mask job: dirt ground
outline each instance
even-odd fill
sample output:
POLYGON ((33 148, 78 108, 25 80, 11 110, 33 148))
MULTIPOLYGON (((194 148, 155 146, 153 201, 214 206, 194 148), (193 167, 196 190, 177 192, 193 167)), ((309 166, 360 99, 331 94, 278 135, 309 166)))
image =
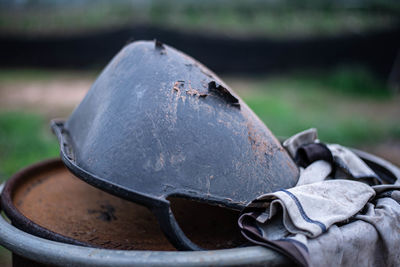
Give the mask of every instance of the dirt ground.
POLYGON ((65 79, 46 81, 37 81, 17 82, 0 84, 0 105, 1 109, 12 110, 31 110, 50 117, 62 117, 67 116, 73 109, 83 98, 93 82, 92 80, 87 78, 75 80, 65 79))

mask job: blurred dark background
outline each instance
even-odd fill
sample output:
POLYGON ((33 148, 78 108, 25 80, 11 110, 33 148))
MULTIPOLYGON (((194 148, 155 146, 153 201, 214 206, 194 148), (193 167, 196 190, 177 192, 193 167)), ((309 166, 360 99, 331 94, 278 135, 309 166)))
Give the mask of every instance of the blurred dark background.
POLYGON ((3 0, 0 25, 1 34, 0 39, 0 66, 13 67, 89 68, 103 66, 126 43, 136 40, 156 38, 189 54, 203 62, 218 73, 244 73, 249 74, 286 72, 298 69, 330 69, 342 64, 357 64, 387 78, 392 70, 395 58, 400 46, 400 27, 399 16, 400 10, 398 1, 355 0, 351 1, 332 1, 310 0, 299 3, 295 1, 197 1, 190 0, 178 1, 130 1, 126 0, 110 1, 62 1, 47 1, 43 0, 11 1, 3 0))
MULTIPOLYGON (((107 62, 127 43, 143 39, 151 40, 156 39, 185 52, 202 62, 222 77, 249 105, 276 135, 285 137, 310 127, 317 127, 322 141, 357 147, 379 155, 400 166, 400 0, 324 0, 286 1, 190 0, 119 0, 115 1, 69 0, 0 0, 0 179, 5 180, 22 167, 46 158, 58 156, 57 143, 49 130, 48 123, 51 118, 68 116, 84 95, 107 62)), ((11 264, 9 254, 4 250, 0 255, 0 266, 11 264)))

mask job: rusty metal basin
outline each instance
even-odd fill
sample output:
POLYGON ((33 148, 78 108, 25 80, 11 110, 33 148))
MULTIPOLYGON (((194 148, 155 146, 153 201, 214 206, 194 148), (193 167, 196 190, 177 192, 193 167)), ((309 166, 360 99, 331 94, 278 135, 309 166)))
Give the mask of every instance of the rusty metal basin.
MULTIPOLYGON (((156 239, 149 243, 131 241, 124 243, 122 239, 113 237, 109 243, 102 243, 89 240, 90 231, 76 235, 68 236, 71 232, 61 228, 61 233, 56 234, 57 228, 37 224, 33 215, 28 215, 29 205, 41 206, 37 203, 31 203, 33 196, 31 192, 38 190, 55 176, 59 177, 75 179, 66 173, 58 160, 52 160, 33 165, 21 171, 8 181, 3 191, 4 185, 0 185, 2 208, 12 220, 11 225, 6 218, 0 216, 0 244, 13 252, 15 256, 28 260, 31 267, 32 260, 37 262, 35 266, 44 266, 37 263, 55 266, 208 266, 292 266, 292 262, 282 254, 274 250, 258 246, 210 250, 204 251, 159 251, 173 249, 161 235, 155 234, 156 239), (117 242, 121 242, 121 247, 115 248, 117 242), (135 250, 128 250, 132 245, 136 246, 135 250), (31 224, 23 225, 27 220, 31 224), (155 251, 149 249, 156 248, 160 250, 155 251), (113 250, 107 247, 115 246, 113 250), (30 220, 26 215, 32 217, 30 220)), ((365 152, 353 149, 376 173, 386 181, 400 180, 400 169, 392 164, 380 158, 365 152)), ((104 222, 110 221, 111 213, 118 214, 117 209, 113 213, 102 208, 100 203, 100 210, 87 212, 88 216, 104 222)), ((37 196, 37 201, 43 203, 43 196, 50 193, 44 190, 37 196)), ((71 197, 65 194, 60 194, 52 200, 59 203, 61 199, 71 197)), ((145 225, 145 230, 158 232, 157 227, 145 225)), ((61 184, 61 178, 55 187, 61 186, 63 190, 68 191, 67 184, 61 184)), ((219 245, 228 246, 233 246, 235 242, 226 240, 219 245)), ((72 209, 62 210, 65 212, 80 209, 79 205, 73 205, 72 209)), ((208 243, 214 237, 209 237, 208 241, 203 237, 198 241, 208 243)), ((95 193, 103 195, 102 191, 89 193, 85 192, 85 196, 95 193)), ((136 210, 135 214, 139 214, 140 207, 133 204, 136 210)), ((149 225, 155 218, 146 217, 149 225)), ((108 196, 110 203, 114 204, 113 196, 108 196)), ((26 266, 27 261, 21 261, 19 266, 26 266)), ((138 233, 133 233, 138 237, 149 236, 138 233)), ((118 229, 114 229, 103 226, 107 229, 118 232, 118 229)), ((68 214, 58 214, 62 217, 68 217, 68 214)), ((135 223, 131 227, 139 231, 135 223)), ((96 234, 105 240, 105 235, 96 234)), ((96 208, 96 201, 90 203, 96 208)), ((48 203, 49 207, 55 203, 48 203)), ((222 239, 215 239, 218 243, 222 239)), ((142 215, 146 214, 145 208, 142 215)), ((68 199, 74 202, 73 198, 68 199)))
MULTIPOLYGON (((176 250, 168 241, 160 229, 157 221, 153 214, 144 206, 119 198, 94 187, 73 176, 58 158, 35 164, 21 171, 8 181, 2 194, 2 205, 5 212, 15 226, 28 233, 52 240, 72 244, 92 247, 127 250, 176 250)), ((209 249, 218 249, 238 246, 245 242, 236 226, 238 212, 187 200, 178 198, 170 199, 175 216, 188 236, 203 247, 209 249)))
POLYGON ((243 244, 243 240, 237 231, 236 222, 238 214, 234 211, 180 199, 170 199, 172 210, 188 236, 202 246, 212 250, 198 251, 176 251, 163 235, 153 215, 147 208, 114 196, 93 187, 74 177, 64 166, 60 160, 56 159, 37 163, 22 170, 16 174, 4 185, 0 185, 1 206, 8 218, 0 217, 0 244, 13 252, 13 266, 162 266, 287 266, 291 261, 279 252, 258 246, 231 248, 243 244))

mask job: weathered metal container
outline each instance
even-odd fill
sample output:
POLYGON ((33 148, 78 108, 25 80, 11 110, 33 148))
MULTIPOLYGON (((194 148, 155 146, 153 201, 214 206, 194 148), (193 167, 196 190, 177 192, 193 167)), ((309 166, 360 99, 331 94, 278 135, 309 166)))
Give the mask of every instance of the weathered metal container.
POLYGON ((170 207, 169 197, 187 198, 240 211, 249 202, 260 194, 294 186, 297 181, 299 172, 296 165, 264 123, 256 116, 243 100, 216 75, 195 59, 173 48, 156 41, 139 41, 127 45, 116 55, 99 76, 83 100, 66 121, 54 121, 52 127, 60 142, 61 157, 66 166, 78 177, 98 188, 124 198, 149 207, 156 216, 165 235, 180 250, 202 250, 200 246, 186 236, 175 219, 170 207))
MULTIPOLYGON (((163 234, 154 215, 145 207, 109 194, 85 183, 71 174, 59 159, 54 159, 35 164, 17 173, 6 184, 2 193, 1 200, 3 209, 15 227, 31 235, 62 243, 99 249, 118 250, 176 251, 163 234)), ((245 243, 237 227, 237 212, 222 208, 185 200, 179 198, 170 200, 175 216, 188 236, 198 244, 207 249, 223 249, 241 246, 245 243), (189 208, 197 212, 187 212, 189 208)), ((17 267, 33 263, 21 256, 14 255, 14 263, 17 267)))
MULTIPOLYGON (((5 188, 1 187, 1 207, 13 224, 0 215, 0 244, 14 253, 14 266, 42 266, 46 265, 67 266, 258 266, 289 266, 293 263, 283 255, 271 249, 256 246, 225 249, 241 243, 240 237, 233 235, 205 238, 201 236, 193 237, 199 244, 212 248, 216 246, 223 249, 191 252, 165 251, 174 249, 162 235, 152 215, 143 207, 109 195, 88 185, 73 177, 67 172, 59 160, 52 160, 33 165, 17 173, 6 183, 5 188), (127 210, 138 217, 120 213, 127 210), (70 224, 65 223, 69 218, 74 218, 70 224), (53 188, 54 192, 48 192, 49 186, 53 188), (122 229, 114 229, 117 224, 122 229), (88 203, 80 203, 79 200, 83 200, 88 203), (92 229, 98 229, 95 233, 92 229)), ((399 168, 380 158, 359 150, 352 150, 359 156, 385 181, 392 183, 400 178, 399 168)), ((236 215, 229 213, 219 217, 224 220, 225 225, 236 215)), ((187 230, 204 232, 204 229, 192 229, 187 230)), ((179 220, 179 211, 176 216, 179 220)))

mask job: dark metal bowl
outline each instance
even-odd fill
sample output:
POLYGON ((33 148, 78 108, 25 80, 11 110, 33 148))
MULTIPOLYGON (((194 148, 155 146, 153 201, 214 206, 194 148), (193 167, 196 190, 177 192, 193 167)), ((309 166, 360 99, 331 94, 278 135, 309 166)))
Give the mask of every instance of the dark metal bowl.
POLYGON ((249 202, 259 195, 295 185, 298 178, 298 168, 270 131, 240 98, 217 76, 196 60, 172 48, 157 42, 140 41, 129 44, 120 51, 102 72, 80 104, 66 121, 53 121, 52 127, 60 142, 61 157, 66 166, 78 177, 90 184, 117 196, 145 205, 155 213, 166 236, 179 250, 201 250, 184 233, 173 215, 168 198, 176 196, 237 210, 241 210, 249 202))

